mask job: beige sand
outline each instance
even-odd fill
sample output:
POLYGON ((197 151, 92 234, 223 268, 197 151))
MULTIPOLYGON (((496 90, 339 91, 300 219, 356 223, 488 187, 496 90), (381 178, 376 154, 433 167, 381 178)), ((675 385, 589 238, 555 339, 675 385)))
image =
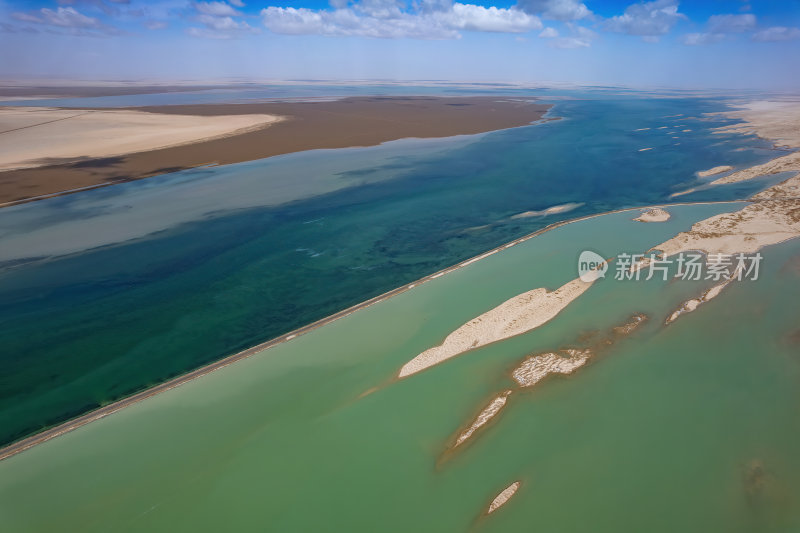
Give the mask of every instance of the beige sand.
POLYGON ((715 285, 703 293, 703 295, 698 298, 693 298, 686 301, 666 319, 665 324, 669 324, 678 318, 682 314, 693 312, 695 310, 701 305, 709 301, 719 295, 726 286, 733 282, 736 278, 736 272, 731 277, 715 285))
POLYGON ((776 146, 795 148, 800 148, 800 103, 790 100, 774 101, 753 101, 740 104, 740 108, 736 110, 723 112, 722 115, 743 120, 745 124, 735 124, 716 129, 717 133, 733 133, 754 134, 774 142, 776 146))
POLYGON ((188 115, 173 115, 127 110, 74 110, 29 107, 25 108, 0 108, 0 171, 29 168, 88 159, 121 155, 169 147, 227 136, 258 128, 262 128, 281 120, 279 116, 259 114, 205 117, 188 115))
POLYGON ((570 303, 581 295, 593 284, 595 280, 587 281, 576 279, 549 293, 545 288, 538 288, 516 296, 461 326, 446 337, 442 344, 422 352, 402 367, 399 373, 401 379, 471 350, 530 331, 552 319, 570 303))
POLYGON ((692 188, 685 190, 674 193, 672 193, 669 197, 669 198, 673 198, 696 192, 699 189, 695 188, 692 188))
POLYGON ((591 350, 563 350, 558 353, 550 352, 529 357, 513 370, 512 377, 521 387, 530 387, 538 383, 551 374, 570 374, 587 362, 592 355, 591 350))
POLYGON ((537 211, 527 211, 513 215, 510 219, 528 218, 533 217, 546 216, 568 212, 578 208, 584 205, 584 203, 575 203, 573 202, 549 207, 543 210, 537 211))
POLYGON ((455 442, 456 447, 460 445, 468 439, 480 428, 489 422, 495 416, 499 413, 502 408, 506 405, 508 396, 513 392, 510 390, 506 390, 491 401, 479 414, 470 426, 458 436, 455 442))
POLYGON ((800 152, 796 152, 772 160, 766 163, 747 168, 717 179, 711 182, 712 185, 718 185, 739 182, 749 180, 763 176, 790 171, 800 171, 800 152))
POLYGON ((800 173, 796 174, 796 175, 781 183, 771 187, 751 197, 752 200, 786 199, 795 199, 800 198, 800 173))
POLYGON ((662 251, 665 257, 693 250, 702 251, 708 254, 722 254, 753 253, 765 246, 782 242, 800 236, 800 199, 775 199, 756 202, 732 213, 724 213, 695 223, 688 232, 683 232, 652 249, 662 251))
POLYGON ((639 217, 633 219, 633 220, 642 222, 651 223, 664 222, 669 220, 670 216, 669 212, 661 208, 652 208, 642 212, 639 217))
POLYGON ((287 117, 270 127, 245 130, 241 133, 110 157, 89 158, 76 163, 64 163, 59 159, 44 166, 0 172, 0 207, 62 194, 208 165, 225 165, 307 150, 379 145, 384 142, 407 138, 435 138, 477 134, 495 130, 528 125, 535 121, 556 119, 543 117, 549 106, 521 100, 498 99, 494 97, 396 97, 377 96, 344 98, 339 100, 289 101, 256 103, 176 105, 137 108, 128 110, 169 116, 168 120, 180 120, 177 116, 217 118, 260 115, 287 117))
POLYGON ((521 481, 516 481, 508 486, 495 497, 488 507, 487 514, 490 514, 506 504, 517 491, 521 485, 521 481))
POLYGON ((647 147, 649 148, 644 148, 637 150, 640 152, 642 152, 652 150, 652 147, 647 147))
MULTIPOLYGON (((741 104, 739 109, 722 113, 726 117, 741 119, 743 123, 717 128, 716 133, 731 133, 754 134, 774 142, 776 146, 791 148, 800 148, 800 103, 793 101, 754 101, 741 104)), ((800 153, 791 153, 763 164, 754 166, 731 174, 713 181, 714 185, 738 182, 786 171, 800 171, 800 153)))
POLYGON ((707 170, 697 172, 697 175, 702 178, 711 176, 732 170, 735 167, 728 165, 721 166, 717 166, 707 170))

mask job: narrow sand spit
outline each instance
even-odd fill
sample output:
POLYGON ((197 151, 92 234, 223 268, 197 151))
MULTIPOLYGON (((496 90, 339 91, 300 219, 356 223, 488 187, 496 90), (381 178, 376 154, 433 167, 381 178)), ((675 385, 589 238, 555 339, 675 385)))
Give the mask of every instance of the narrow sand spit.
POLYGON ((495 497, 490 504, 487 510, 487 515, 492 513, 507 503, 514 495, 520 487, 521 483, 520 481, 516 481, 508 486, 495 497))
POLYGON ((649 148, 644 148, 637 150, 640 152, 642 152, 652 150, 652 147, 647 147, 649 148))
POLYGON ((736 272, 731 277, 715 285, 706 291, 698 298, 693 298, 686 301, 666 319, 665 324, 669 324, 676 320, 680 315, 692 312, 704 303, 718 296, 725 287, 736 279, 736 272))
POLYGON ((28 168, 62 162, 114 156, 147 151, 217 138, 266 127, 283 119, 279 116, 260 114, 205 117, 189 115, 172 115, 129 110, 70 110, 46 108, 0 108, 0 171, 28 168))
POLYGON ((735 167, 727 165, 717 166, 707 170, 697 172, 697 175, 702 178, 708 177, 714 175, 732 170, 735 167))
POLYGON ((502 408, 506 405, 508 396, 513 392, 510 390, 506 390, 491 401, 479 414, 471 425, 459 435, 455 442, 456 447, 460 445, 468 439, 480 428, 489 422, 495 416, 499 413, 502 408))
POLYGON ((570 303, 586 291, 595 281, 583 281, 578 278, 549 293, 545 288, 539 288, 523 293, 512 298, 463 325, 447 336, 441 345, 426 350, 404 365, 399 372, 398 377, 402 378, 421 371, 468 351, 527 332, 538 327, 552 319, 570 303))
POLYGON ((633 219, 634 221, 647 222, 645 223, 664 222, 669 220, 670 216, 669 212, 661 208, 652 208, 642 212, 639 217, 633 219))

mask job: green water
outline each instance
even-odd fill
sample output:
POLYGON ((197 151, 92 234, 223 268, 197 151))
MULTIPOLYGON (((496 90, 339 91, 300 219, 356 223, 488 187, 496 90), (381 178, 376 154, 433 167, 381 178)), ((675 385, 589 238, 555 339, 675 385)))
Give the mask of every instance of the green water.
POLYGON ((466 321, 518 293, 539 286, 554 288, 573 278, 578 252, 587 247, 607 255, 647 249, 705 217, 738 208, 738 204, 674 207, 672 220, 662 224, 637 224, 630 213, 613 214, 559 228, 269 350, 0 462, 0 519, 4 531, 397 531, 722 532, 789 532, 800 528, 800 456, 795 452, 800 430, 800 356, 790 334, 797 331, 799 241, 765 249, 760 280, 731 285, 717 298, 665 328, 662 321, 681 302, 710 282, 600 281, 553 320, 533 332, 477 350, 399 382, 392 379, 401 365, 466 321), (447 461, 439 459, 456 432, 497 392, 512 385, 507 373, 527 354, 572 344, 580 333, 619 324, 633 312, 646 312, 652 320, 570 378, 552 379, 528 392, 514 394, 496 423, 447 461), (496 514, 480 518, 489 501, 515 479, 523 483, 516 496, 496 514), (746 472, 754 461, 763 466, 764 477, 754 484, 746 472))
MULTIPOLYGON (((457 139, 403 141, 370 148, 306 152, 235 165, 193 170, 2 209, 0 213, 0 443, 6 443, 301 326, 563 219, 631 206, 666 202, 673 192, 702 184, 694 172, 724 163, 744 167, 776 157, 768 142, 749 136, 715 134, 712 128, 730 122, 722 117, 702 118, 703 113, 725 110, 724 100, 705 98, 649 98, 645 95, 607 96, 600 91, 557 101, 553 113, 563 120, 457 139), (511 218, 516 214, 567 203, 581 204, 576 210, 549 217, 511 218), (685 126, 678 144, 662 125, 685 126)), ((769 178, 701 191, 682 200, 728 200, 744 198, 778 178, 769 178)))

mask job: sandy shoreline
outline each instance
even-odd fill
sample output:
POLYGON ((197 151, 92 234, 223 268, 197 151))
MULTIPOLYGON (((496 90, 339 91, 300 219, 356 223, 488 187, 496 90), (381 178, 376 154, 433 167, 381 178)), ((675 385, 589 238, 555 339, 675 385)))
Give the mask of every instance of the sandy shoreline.
MULTIPOLYGON (((371 146, 403 138, 432 138, 481 133, 528 125, 541 119, 551 106, 487 95, 483 97, 355 97, 332 101, 180 105, 116 109, 115 111, 136 112, 167 116, 168 120, 183 121, 188 117, 206 117, 210 122, 225 117, 240 117, 251 115, 281 116, 287 118, 266 128, 225 137, 176 146, 108 157, 90 158, 74 163, 64 163, 0 172, 0 207, 69 191, 114 184, 207 165, 225 165, 307 150, 371 146)), ((101 110, 69 109, 71 113, 101 110)), ((11 107, 16 112, 25 108, 11 107)))

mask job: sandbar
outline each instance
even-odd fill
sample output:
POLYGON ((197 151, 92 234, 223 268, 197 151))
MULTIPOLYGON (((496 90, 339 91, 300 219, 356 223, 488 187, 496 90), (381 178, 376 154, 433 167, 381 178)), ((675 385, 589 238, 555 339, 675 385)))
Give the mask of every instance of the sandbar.
POLYGON ((570 374, 587 362, 592 354, 590 350, 576 350, 565 350, 561 353, 549 352, 529 357, 513 370, 512 377, 521 387, 530 387, 536 384, 551 374, 557 373, 562 374, 570 374))
POLYGON ((538 288, 518 295, 508 300, 468 322, 449 334, 440 345, 424 351, 404 365, 399 372, 398 377, 403 378, 431 367, 468 351, 527 332, 538 327, 552 319, 568 305, 586 291, 596 280, 584 281, 579 278, 567 283, 556 290, 548 291, 544 288, 538 288))
POLYGON ((517 491, 521 485, 521 481, 515 481, 498 494, 491 502, 487 510, 487 514, 491 514, 509 501, 517 491))
POLYGON ((707 170, 697 172, 697 175, 702 178, 733 170, 734 167, 727 165, 723 165, 721 166, 717 166, 707 170))
POLYGON ((632 219, 635 221, 650 223, 664 222, 669 220, 670 216, 669 212, 661 208, 652 208, 642 212, 639 217, 632 219))
POLYGON ((490 401, 490 402, 479 414, 467 429, 462 432, 457 438, 455 442, 455 446, 459 446, 473 435, 479 429, 486 424, 499 413, 502 408, 506 405, 508 397, 513 391, 507 390, 502 393, 490 401))
POLYGON ((511 219, 527 218, 534 217, 541 217, 568 212, 583 206, 585 204, 581 202, 573 202, 562 204, 549 207, 543 210, 536 211, 536 210, 522 212, 511 216, 511 219))

